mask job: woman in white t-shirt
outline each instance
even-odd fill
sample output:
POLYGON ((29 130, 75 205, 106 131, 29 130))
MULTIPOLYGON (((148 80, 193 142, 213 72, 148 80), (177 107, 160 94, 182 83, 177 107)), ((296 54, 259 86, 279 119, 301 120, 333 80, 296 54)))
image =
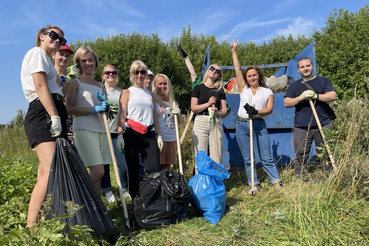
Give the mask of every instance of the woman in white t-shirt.
MULTIPOLYGON (((177 103, 174 98, 171 82, 167 76, 163 74, 158 74, 154 79, 152 83, 152 91, 155 96, 156 106, 156 112, 163 141, 163 148, 160 154, 160 162, 161 170, 166 169, 171 170, 171 164, 177 164, 177 150, 176 135, 175 128, 174 115, 180 116, 180 111, 177 103), (175 101, 176 106, 172 106, 175 101)), ((181 118, 179 118, 179 123, 181 122, 181 118)))
POLYGON ((118 129, 117 146, 118 150, 125 151, 126 163, 128 174, 128 184, 130 196, 133 200, 139 190, 139 153, 143 157, 145 164, 145 172, 150 173, 160 171, 159 150, 163 148, 163 143, 154 105, 155 105, 154 94, 143 87, 147 76, 148 70, 146 65, 141 61, 137 60, 132 63, 130 70, 130 78, 132 85, 131 87, 122 91, 119 104, 119 116, 118 129))
POLYGON ((35 149, 39 162, 37 181, 32 193, 29 206, 27 223, 27 227, 31 227, 36 221, 43 202, 45 198, 51 163, 55 145, 55 138, 61 136, 67 138, 67 129, 66 124, 67 112, 63 102, 63 93, 56 81, 57 73, 53 65, 50 60, 52 53, 58 51, 62 45, 65 45, 67 41, 63 38, 64 34, 60 27, 48 25, 38 31, 36 38, 36 46, 27 52, 23 60, 21 70, 21 80, 24 93, 29 105, 24 124, 26 133, 30 146, 35 149))
MULTIPOLYGON (((272 91, 266 87, 264 80, 264 76, 260 68, 254 65, 246 67, 242 72, 241 67, 238 59, 236 50, 239 40, 235 43, 234 39, 231 47, 237 82, 240 92, 240 102, 236 127, 236 138, 242 154, 245 164, 246 172, 248 180, 248 184, 251 185, 251 172, 250 149, 249 121, 251 115, 253 122, 253 133, 254 147, 257 148, 259 153, 262 164, 267 173, 271 183, 279 187, 280 179, 271 153, 269 136, 264 118, 272 112, 274 103, 274 97, 272 91), (251 97, 252 104, 248 105, 251 97)), ((249 192, 254 192, 258 190, 259 181, 258 181, 255 167, 254 172, 255 189, 249 192)))

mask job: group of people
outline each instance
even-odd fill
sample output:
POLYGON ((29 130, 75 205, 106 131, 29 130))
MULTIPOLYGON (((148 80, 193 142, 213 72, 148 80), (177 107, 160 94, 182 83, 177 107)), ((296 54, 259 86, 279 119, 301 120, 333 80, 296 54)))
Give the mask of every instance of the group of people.
MULTIPOLYGON (((141 60, 137 60, 132 63, 129 73, 132 86, 123 90, 117 86, 119 73, 114 65, 105 65, 101 77, 102 82, 95 81, 94 75, 99 65, 98 55, 91 47, 81 47, 74 53, 66 43, 63 30, 56 26, 49 25, 37 31, 36 46, 26 53, 22 64, 21 73, 22 88, 29 105, 25 120, 25 130, 31 148, 35 149, 39 162, 37 181, 32 193, 28 213, 27 227, 37 221, 38 214, 46 195, 46 190, 56 137, 68 138, 67 115, 73 115, 73 135, 76 148, 89 173, 92 182, 96 189, 106 193, 107 201, 115 201, 111 190, 109 165, 112 161, 103 116, 109 109, 109 102, 119 105, 119 114, 109 119, 109 129, 113 144, 123 190, 134 199, 139 190, 139 176, 141 172, 151 173, 166 169, 170 170, 172 165, 177 163, 177 150, 174 117, 181 119, 181 113, 175 100, 170 79, 164 74, 154 75, 141 60), (73 54, 73 66, 67 68, 73 54), (50 56, 54 59, 55 66, 51 63, 50 56)), ((250 176, 254 174, 256 190, 259 184, 255 173, 251 174, 249 124, 251 118, 254 122, 254 141, 259 151, 261 160, 271 182, 279 187, 280 181, 279 176, 271 154, 268 133, 264 117, 272 112, 274 100, 272 91, 266 87, 261 69, 254 65, 242 70, 237 55, 237 42, 233 41, 231 48, 238 86, 241 92, 236 129, 237 140, 245 163, 248 183, 251 184, 250 176)), ((223 87, 223 72, 220 64, 213 64, 207 69, 202 82, 197 76, 188 56, 179 45, 178 51, 184 58, 191 75, 193 90, 191 96, 191 109, 195 115, 193 138, 195 151, 205 150, 211 158, 222 163, 222 152, 223 132, 222 119, 230 113, 223 87)), ((308 152, 313 138, 319 144, 318 135, 305 129, 315 129, 317 123, 305 124, 308 116, 306 108, 306 99, 316 99, 318 114, 323 117, 322 126, 331 127, 330 122, 325 116, 324 103, 335 99, 335 91, 328 79, 312 76, 312 62, 307 58, 299 61, 298 68, 304 80, 295 83, 286 91, 285 107, 296 107, 296 118, 294 131, 296 156, 295 165, 296 176, 305 174, 302 165, 308 156, 301 152, 300 144, 308 139, 306 148, 308 152), (312 81, 311 86, 317 91, 304 90, 303 81, 312 81)))

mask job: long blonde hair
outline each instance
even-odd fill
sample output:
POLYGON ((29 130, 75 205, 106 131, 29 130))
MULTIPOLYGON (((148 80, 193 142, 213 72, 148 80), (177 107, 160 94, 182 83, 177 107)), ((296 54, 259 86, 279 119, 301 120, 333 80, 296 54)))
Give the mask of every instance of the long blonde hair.
POLYGON ((223 72, 221 66, 222 65, 216 64, 211 64, 213 65, 209 66, 202 81, 202 83, 205 83, 207 81, 208 77, 208 75, 210 67, 214 66, 215 65, 220 67, 221 73, 221 75, 220 73, 218 77, 214 82, 214 88, 216 88, 217 92, 222 91, 220 90, 224 90, 223 87, 223 72))
MULTIPOLYGON (((167 90, 165 91, 165 95, 170 105, 173 106, 173 102, 175 102, 172 86, 170 79, 164 74, 157 74, 152 83, 152 91, 155 97, 155 101, 161 106, 165 107, 166 105, 159 95, 156 90, 156 84, 157 80, 159 77, 163 77, 166 80, 167 84, 167 90)), ((176 101, 176 106, 178 106, 178 104, 176 101)))

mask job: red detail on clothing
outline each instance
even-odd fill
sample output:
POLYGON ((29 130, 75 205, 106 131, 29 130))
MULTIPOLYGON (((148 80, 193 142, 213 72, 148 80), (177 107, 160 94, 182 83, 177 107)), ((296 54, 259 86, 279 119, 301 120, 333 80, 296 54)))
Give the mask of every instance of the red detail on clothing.
POLYGON ((147 127, 140 123, 132 120, 130 118, 127 122, 127 125, 132 129, 138 132, 138 133, 145 134, 147 133, 147 127))

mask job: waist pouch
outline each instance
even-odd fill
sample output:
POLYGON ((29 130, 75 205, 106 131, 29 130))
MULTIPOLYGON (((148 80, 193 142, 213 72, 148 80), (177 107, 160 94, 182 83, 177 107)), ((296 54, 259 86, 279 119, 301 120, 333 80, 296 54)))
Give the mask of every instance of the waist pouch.
POLYGON ((130 119, 127 121, 127 125, 132 129, 142 134, 146 134, 148 130, 148 128, 144 125, 138 122, 134 121, 130 119))

